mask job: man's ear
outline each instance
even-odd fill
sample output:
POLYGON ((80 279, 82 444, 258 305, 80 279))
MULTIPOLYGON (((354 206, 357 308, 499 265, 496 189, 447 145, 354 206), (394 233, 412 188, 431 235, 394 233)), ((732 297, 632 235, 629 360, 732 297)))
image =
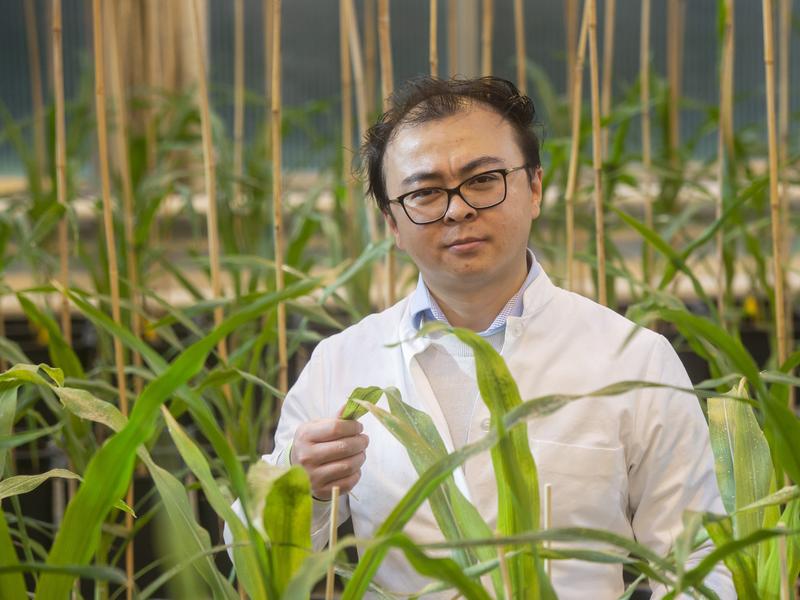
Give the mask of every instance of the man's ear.
POLYGON ((543 171, 541 167, 536 167, 530 171, 530 180, 532 196, 532 203, 531 210, 532 218, 536 219, 540 214, 543 193, 542 186, 543 171))

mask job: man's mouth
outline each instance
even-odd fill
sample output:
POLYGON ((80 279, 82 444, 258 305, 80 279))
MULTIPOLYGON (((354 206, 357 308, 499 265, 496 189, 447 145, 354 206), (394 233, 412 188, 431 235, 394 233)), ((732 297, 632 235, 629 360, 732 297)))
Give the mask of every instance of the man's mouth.
POLYGON ((465 252, 473 250, 477 248, 486 241, 484 238, 474 237, 463 237, 451 242, 446 245, 448 249, 458 252, 465 252))

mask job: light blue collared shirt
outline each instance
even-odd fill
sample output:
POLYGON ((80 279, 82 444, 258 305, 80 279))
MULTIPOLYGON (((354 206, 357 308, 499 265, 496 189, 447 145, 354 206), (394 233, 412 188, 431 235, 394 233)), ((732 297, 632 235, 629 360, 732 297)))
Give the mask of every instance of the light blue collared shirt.
MULTIPOLYGON (((483 337, 488 337, 504 329, 509 316, 519 317, 523 313, 523 295, 525 291, 538 275, 541 269, 532 251, 527 248, 527 253, 529 265, 527 276, 519 290, 512 296, 487 329, 477 334, 483 337)), ((409 301, 409 310, 412 322, 417 330, 426 321, 436 320, 450 325, 441 308, 431 294, 420 274, 417 286, 409 301)))

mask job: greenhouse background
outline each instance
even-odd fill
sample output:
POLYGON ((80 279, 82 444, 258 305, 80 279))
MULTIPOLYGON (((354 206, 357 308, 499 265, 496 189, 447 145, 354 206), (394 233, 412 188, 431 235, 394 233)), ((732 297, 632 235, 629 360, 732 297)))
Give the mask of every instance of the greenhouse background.
POLYGON ((323 598, 399 597, 380 587, 376 573, 387 552, 401 553, 450 598, 556 598, 549 579, 557 560, 612 564, 625 571, 625 598, 647 598, 652 583, 699 598, 716 598, 703 581, 721 563, 732 573, 738 598, 800 599, 800 419, 798 405, 800 250, 800 7, 788 0, 11 0, 0 2, 0 339, 0 598, 323 598), (685 513, 683 529, 666 555, 604 530, 551 525, 551 492, 531 467, 535 453, 515 445, 510 470, 496 475, 500 510, 541 494, 541 518, 498 518, 491 528, 461 494, 452 474, 475 452, 499 452, 521 421, 538 419, 584 398, 626 396, 658 384, 628 380, 579 395, 569 382, 555 395, 521 399, 505 363, 473 340, 476 366, 497 383, 480 395, 500 419, 486 422, 487 437, 448 453, 428 415, 415 416, 393 388, 355 388, 341 418, 372 419, 401 441, 420 477, 371 540, 357 539, 332 509, 330 547, 315 552, 310 545, 311 486, 302 467, 267 467, 283 399, 322 340, 397 302, 417 285, 418 269, 394 241, 366 188, 356 153, 365 130, 384 111, 383 95, 409 79, 431 73, 444 77, 502 76, 533 98, 542 142, 543 203, 528 242, 551 280, 666 336, 684 364, 708 426, 725 514, 685 513), (402 532, 419 507, 432 507, 443 544, 419 543, 402 532), (699 564, 688 555, 711 539, 718 550, 699 564))

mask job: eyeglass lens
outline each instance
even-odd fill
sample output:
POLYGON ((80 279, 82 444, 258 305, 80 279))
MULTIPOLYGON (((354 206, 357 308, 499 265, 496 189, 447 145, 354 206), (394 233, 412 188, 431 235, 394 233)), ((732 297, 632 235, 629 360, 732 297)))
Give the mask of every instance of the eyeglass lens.
POLYGON ((462 183, 454 190, 448 190, 440 188, 427 188, 416 191, 404 197, 403 203, 409 218, 416 223, 420 224, 435 221, 443 217, 448 209, 450 196, 456 193, 468 204, 477 209, 488 208, 504 201, 506 192, 505 175, 504 171, 493 171, 479 174, 462 183))

